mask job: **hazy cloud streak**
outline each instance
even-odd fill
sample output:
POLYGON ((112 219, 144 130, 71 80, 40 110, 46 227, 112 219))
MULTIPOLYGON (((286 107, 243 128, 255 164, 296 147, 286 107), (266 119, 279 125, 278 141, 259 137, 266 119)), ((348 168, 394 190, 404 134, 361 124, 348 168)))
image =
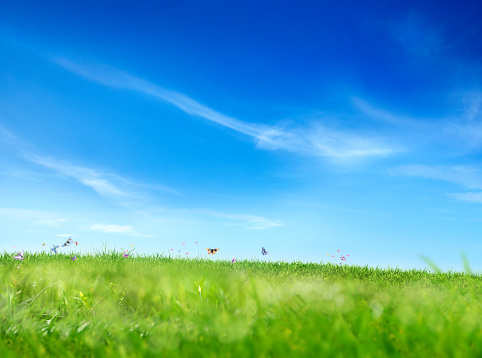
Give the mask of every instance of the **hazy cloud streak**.
POLYGON ((15 219, 25 219, 44 220, 48 221, 49 220, 56 220, 52 218, 59 215, 49 212, 37 210, 24 209, 14 208, 0 208, 0 216, 4 216, 15 219))
POLYGON ((109 225, 97 224, 90 227, 91 231, 92 230, 108 233, 110 232, 121 233, 127 233, 131 234, 135 232, 134 228, 133 227, 128 225, 124 226, 116 225, 109 225))
MULTIPOLYGON (((469 189, 478 189, 482 190, 482 171, 478 168, 469 165, 447 166, 406 165, 405 165, 404 166, 400 166, 390 171, 392 174, 399 175, 407 175, 449 182, 457 184, 469 189)), ((446 195, 457 200, 464 201, 482 203, 482 192, 467 192, 465 193, 446 193, 446 195)))
POLYGON ((153 96, 168 102, 189 114, 199 116, 232 129, 251 136, 257 136, 263 131, 256 127, 240 121, 236 119, 222 114, 180 93, 166 89, 142 79, 131 75, 124 71, 122 71, 103 65, 98 65, 86 67, 77 64, 65 59, 58 58, 53 61, 65 68, 86 78, 114 88, 120 88, 132 90, 153 96))
POLYGON ((51 157, 46 157, 35 154, 28 143, 23 142, 6 129, 0 126, 0 143, 4 143, 18 152, 22 157, 31 162, 53 170, 63 175, 77 180, 84 185, 89 187, 96 191, 100 195, 113 198, 138 198, 142 195, 139 189, 143 189, 167 192, 172 194, 183 195, 175 190, 161 184, 155 184, 155 185, 133 182, 113 173, 103 172, 85 167, 74 165, 66 161, 59 160, 51 157))
POLYGON ((149 237, 152 235, 144 235, 137 233, 133 227, 129 225, 123 225, 125 226, 120 225, 108 224, 110 225, 99 224, 95 224, 90 227, 91 230, 107 233, 127 234, 132 236, 145 237, 149 237))
POLYGON ((232 222, 225 224, 228 226, 242 226, 247 229, 260 230, 264 230, 271 229, 277 227, 285 225, 277 220, 270 220, 264 217, 260 216, 251 215, 243 214, 236 214, 219 212, 207 209, 197 209, 195 210, 188 210, 186 211, 191 212, 209 216, 212 217, 226 218, 227 219, 238 221, 234 223, 232 222))
POLYGON ((481 203, 482 203, 482 192, 469 192, 465 193, 448 193, 447 195, 457 200, 470 202, 481 203))
POLYGON ((47 158, 30 154, 25 157, 35 163, 54 170, 64 175, 75 179, 79 181, 83 184, 93 189, 101 195, 114 197, 125 196, 133 196, 133 195, 119 188, 112 182, 105 178, 105 175, 114 176, 111 174, 100 173, 88 168, 77 166, 51 158, 47 158))
POLYGON ((46 225, 54 227, 58 227, 60 223, 70 221, 66 219, 61 218, 63 219, 57 219, 49 220, 47 219, 34 221, 34 224, 42 225, 46 225))
POLYGON ((443 42, 441 34, 439 29, 424 19, 419 13, 411 12, 402 22, 391 24, 391 31, 393 35, 404 48, 419 57, 429 59, 439 54, 446 46, 443 42))
POLYGON ((469 189, 482 189, 482 172, 480 169, 473 166, 466 165, 450 166, 432 166, 411 164, 413 165, 403 165, 390 170, 390 173, 396 175, 403 175, 420 177, 455 183, 463 186, 469 189))
POLYGON ((270 126, 245 122, 218 112, 206 106, 183 94, 163 88, 143 79, 131 75, 125 72, 103 65, 84 66, 62 58, 55 58, 53 61, 68 70, 85 78, 111 87, 131 90, 146 94, 163 100, 172 104, 188 114, 201 117, 254 138, 258 147, 269 150, 276 150, 281 149, 305 155, 325 157, 335 160, 343 160, 354 158, 390 155, 397 151, 382 145, 372 138, 362 137, 358 134, 352 134, 336 130, 317 124, 310 128, 303 128, 289 129, 284 126, 270 126))

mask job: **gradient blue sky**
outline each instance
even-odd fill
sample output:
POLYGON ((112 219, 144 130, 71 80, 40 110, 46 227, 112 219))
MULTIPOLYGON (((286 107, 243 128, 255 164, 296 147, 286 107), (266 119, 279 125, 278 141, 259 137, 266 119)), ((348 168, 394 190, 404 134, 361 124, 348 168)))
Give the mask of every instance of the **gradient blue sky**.
POLYGON ((205 247, 220 247, 214 259, 261 258, 261 245, 267 249, 271 260, 340 262, 339 253, 350 255, 346 264, 376 267, 429 268, 420 255, 430 258, 443 270, 464 270, 460 252, 465 253, 473 270, 482 271, 482 223, 482 55, 481 2, 423 1, 388 2, 384 1, 257 1, 168 1, 102 3, 89 1, 1 2, 0 8, 0 250, 13 251, 15 247, 33 251, 47 249, 71 236, 79 242, 78 251, 91 252, 106 243, 108 248, 127 248, 134 243, 139 253, 167 252, 171 249, 206 256, 205 247))

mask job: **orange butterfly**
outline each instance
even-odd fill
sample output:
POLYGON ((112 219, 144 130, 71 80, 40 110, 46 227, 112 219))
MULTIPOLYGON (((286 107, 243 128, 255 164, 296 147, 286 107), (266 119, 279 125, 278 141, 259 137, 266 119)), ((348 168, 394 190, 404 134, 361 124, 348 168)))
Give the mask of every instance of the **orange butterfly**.
POLYGON ((217 251, 221 250, 219 248, 213 249, 208 248, 206 249, 208 253, 208 254, 212 254, 213 256, 217 251))

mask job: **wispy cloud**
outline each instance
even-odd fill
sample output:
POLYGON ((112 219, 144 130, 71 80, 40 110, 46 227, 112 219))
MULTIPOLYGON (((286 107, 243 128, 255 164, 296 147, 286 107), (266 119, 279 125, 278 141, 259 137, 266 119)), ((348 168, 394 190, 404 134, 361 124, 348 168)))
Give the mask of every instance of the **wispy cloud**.
POLYGON ((458 115, 451 119, 444 128, 446 135, 450 137, 452 142, 455 141, 462 150, 472 151, 481 147, 482 145, 482 126, 481 122, 482 116, 482 92, 478 91, 468 91, 456 95, 457 99, 459 99, 460 107, 458 115))
POLYGON ((85 78, 111 87, 136 91, 152 96, 170 103, 189 114, 199 116, 224 126, 248 135, 255 136, 261 134, 262 129, 255 125, 250 125, 233 118, 220 113, 180 93, 170 90, 161 87, 143 79, 133 76, 126 72, 104 65, 94 65, 84 66, 73 62, 63 58, 57 58, 53 61, 66 69, 80 75, 85 78))
POLYGON ((46 219, 34 221, 34 224, 42 225, 46 225, 54 227, 56 227, 61 226, 58 224, 69 221, 70 220, 66 219, 60 218, 62 219, 54 219, 52 220, 46 219))
POLYGON ((15 208, 0 208, 0 216, 2 216, 14 219, 21 219, 44 220, 55 220, 54 218, 59 216, 57 214, 50 212, 38 210, 25 209, 15 208))
POLYGON ((58 214, 51 212, 44 211, 38 210, 25 209, 15 208, 0 208, 0 217, 6 217, 10 219, 24 219, 36 225, 45 225, 53 227, 59 227, 61 223, 67 222, 70 220, 63 218, 57 218, 60 216, 58 214))
POLYGON ((403 175, 420 177, 455 183, 469 189, 482 189, 482 171, 476 167, 467 165, 447 166, 435 166, 413 164, 400 166, 390 170, 390 173, 396 175, 403 175))
POLYGON ((391 148, 387 145, 382 144, 382 140, 360 135, 346 130, 337 130, 313 121, 308 127, 289 130, 271 133, 267 140, 259 140, 258 147, 269 149, 282 149, 306 155, 313 156, 327 157, 339 162, 354 159, 369 157, 386 157, 402 150, 401 148, 391 148))
MULTIPOLYGON (((460 185, 468 189, 477 189, 482 190, 482 171, 476 167, 467 165, 449 166, 438 166, 416 165, 404 165, 393 169, 389 172, 396 175, 406 175, 419 177, 443 181, 450 182, 460 185)), ((457 200, 464 201, 482 203, 482 192, 466 192, 464 193, 446 193, 445 195, 457 200)))
POLYGON ((2 126, 0 126, 0 143, 3 143, 12 146, 12 145, 16 145, 19 141, 19 139, 12 133, 2 126))
POLYGON ((482 92, 477 90, 472 91, 464 91, 459 95, 461 99, 463 114, 464 112, 464 121, 471 122, 479 120, 482 118, 482 92))
POLYGON ((380 108, 375 107, 366 101, 358 97, 352 97, 352 103, 355 108, 359 110, 369 118, 369 119, 388 124, 397 126, 410 127, 416 127, 421 130, 426 129, 427 125, 426 121, 421 118, 416 118, 405 116, 399 115, 380 108))
POLYGON ((444 147, 451 153, 457 155, 462 155, 479 150, 482 146, 482 92, 476 91, 463 92, 455 94, 449 96, 454 103, 454 106, 446 116, 441 118, 422 118, 414 116, 403 116, 374 106, 359 98, 353 98, 352 102, 356 109, 360 110, 368 119, 387 124, 392 127, 397 126, 397 141, 413 149, 418 149, 422 146, 428 147, 434 150, 434 145, 444 147))
POLYGON ((124 189, 122 189, 112 181, 112 178, 119 180, 121 178, 111 173, 104 173, 80 166, 73 165, 65 161, 58 160, 53 158, 42 157, 34 154, 26 154, 25 157, 32 162, 54 170, 68 177, 74 178, 83 184, 91 188, 101 195, 112 197, 124 197, 128 196, 133 197, 133 193, 129 192, 124 189))
POLYGON ((152 235, 144 235, 137 233, 133 226, 127 225, 121 226, 123 225, 116 225, 112 224, 108 225, 102 224, 95 224, 90 227, 91 230, 107 233, 127 234, 132 236, 149 237, 152 235))
POLYGON ((135 231, 133 227, 128 225, 124 226, 116 225, 111 225, 97 224, 90 227, 91 230, 99 231, 101 232, 108 233, 112 232, 117 233, 126 233, 130 234, 135 233, 135 231))
POLYGON ((412 11, 401 22, 391 24, 391 31, 393 35, 405 49, 419 57, 426 58, 431 58, 441 52, 445 46, 443 41, 440 29, 433 24, 432 24, 418 12, 412 11))
MULTIPOLYGON (((52 157, 47 157, 35 154, 30 145, 18 138, 5 128, 0 125, 0 143, 6 144, 18 152, 25 159, 31 162, 53 170, 63 175, 74 179, 96 191, 100 195, 112 198, 140 198, 144 189, 166 192, 172 194, 182 195, 173 189, 161 184, 149 184, 134 182, 114 173, 104 170, 94 169, 73 164, 68 161, 59 159, 52 157)), ((20 174, 12 172, 16 175, 20 174)))
POLYGON ((281 221, 277 220, 271 220, 261 216, 250 215, 246 214, 239 214, 227 213, 219 212, 207 209, 196 209, 194 210, 182 210, 193 213, 200 214, 212 217, 222 218, 231 220, 225 224, 228 226, 241 226, 246 229, 259 230, 265 230, 270 229, 284 225, 281 221), (236 222, 232 222, 233 219, 236 222))
POLYGON ((101 195, 114 197, 125 196, 132 196, 132 194, 118 187, 118 184, 112 182, 112 177, 121 182, 121 178, 112 174, 99 172, 88 168, 71 164, 66 161, 59 160, 51 157, 45 157, 35 154, 33 154, 31 150, 27 149, 28 146, 6 129, 0 126, 0 142, 8 145, 12 148, 16 150, 27 160, 47 168, 52 169, 65 176, 73 178, 79 181, 83 184, 90 187, 101 195))
POLYGON ((482 203, 482 192, 469 192, 465 193, 448 193, 447 195, 457 200, 470 202, 481 203, 482 203))
POLYGON ((314 124, 309 128, 289 128, 285 125, 271 126, 254 123, 250 123, 225 115, 206 106, 183 94, 163 88, 148 81, 105 65, 82 65, 63 58, 56 58, 52 60, 66 69, 87 79, 107 86, 139 92, 168 102, 190 115, 197 116, 252 137, 259 148, 270 150, 285 150, 306 155, 323 157, 338 161, 368 157, 388 156, 400 150, 385 143, 380 139, 335 129, 318 123, 314 124))
POLYGON ((246 229, 259 230, 265 230, 273 228, 284 225, 278 222, 274 222, 262 217, 247 216, 244 218, 239 218, 236 220, 240 220, 245 222, 233 222, 225 224, 228 226, 241 226, 246 229))

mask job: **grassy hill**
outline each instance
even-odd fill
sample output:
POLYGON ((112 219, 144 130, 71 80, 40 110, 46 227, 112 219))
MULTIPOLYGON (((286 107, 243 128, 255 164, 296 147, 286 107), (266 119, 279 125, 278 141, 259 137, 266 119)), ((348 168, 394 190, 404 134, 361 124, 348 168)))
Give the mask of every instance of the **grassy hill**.
POLYGON ((173 259, 157 255, 149 257, 124 257, 121 253, 112 251, 90 255, 77 255, 75 261, 65 254, 26 253, 23 261, 13 260, 11 253, 0 256, 0 357, 311 357, 482 357, 481 276, 470 273, 390 270, 345 265, 254 261, 214 261, 207 259, 173 259))

